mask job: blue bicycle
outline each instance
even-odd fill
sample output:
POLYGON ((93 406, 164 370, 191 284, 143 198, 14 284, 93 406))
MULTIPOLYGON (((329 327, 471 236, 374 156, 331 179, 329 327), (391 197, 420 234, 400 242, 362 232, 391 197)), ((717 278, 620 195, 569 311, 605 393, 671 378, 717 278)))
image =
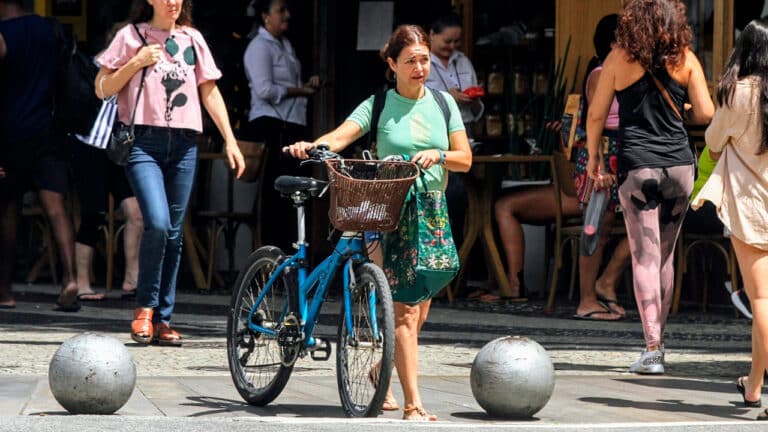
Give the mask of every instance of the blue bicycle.
POLYGON ((297 252, 291 257, 272 245, 261 247, 250 255, 235 284, 227 328, 227 346, 229 367, 236 389, 249 404, 263 406, 274 400, 283 390, 298 358, 308 355, 314 360, 329 360, 331 352, 331 341, 312 335, 334 276, 340 273, 343 289, 336 345, 336 367, 338 388, 342 405, 347 415, 357 417, 374 417, 380 413, 392 372, 394 348, 394 315, 390 289, 383 271, 368 259, 363 231, 386 231, 395 229, 407 191, 419 172, 414 163, 342 159, 322 144, 310 152, 308 161, 325 162, 328 168, 329 182, 312 178, 280 176, 275 182, 275 188, 294 202, 299 222, 297 252), (308 245, 305 238, 305 203, 308 198, 321 196, 329 187, 331 192, 330 218, 334 227, 343 232, 330 255, 310 272, 308 266, 308 245))

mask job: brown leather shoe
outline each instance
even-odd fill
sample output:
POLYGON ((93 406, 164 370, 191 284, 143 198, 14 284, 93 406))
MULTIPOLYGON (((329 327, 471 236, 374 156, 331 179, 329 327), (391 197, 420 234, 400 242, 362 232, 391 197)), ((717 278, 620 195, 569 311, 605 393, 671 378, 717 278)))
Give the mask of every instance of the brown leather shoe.
POLYGON ((165 323, 159 323, 155 325, 155 340, 159 345, 168 346, 182 346, 182 338, 180 334, 165 323))
POLYGON ((152 320, 154 311, 152 308, 136 308, 134 311, 134 319, 131 324, 131 338, 138 343, 145 345, 151 343, 154 331, 152 320))

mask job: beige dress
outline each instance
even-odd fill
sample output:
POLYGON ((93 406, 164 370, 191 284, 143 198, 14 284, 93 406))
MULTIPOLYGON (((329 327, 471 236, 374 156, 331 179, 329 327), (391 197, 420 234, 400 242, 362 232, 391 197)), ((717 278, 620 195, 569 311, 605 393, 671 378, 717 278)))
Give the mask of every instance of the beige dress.
POLYGON ((705 135, 707 145, 712 152, 723 152, 713 172, 692 203, 692 208, 697 209, 707 200, 715 205, 720 219, 736 238, 759 249, 768 250, 768 178, 768 153, 757 155, 762 139, 762 117, 760 113, 760 79, 753 77, 748 77, 737 82, 731 105, 718 107, 705 135))

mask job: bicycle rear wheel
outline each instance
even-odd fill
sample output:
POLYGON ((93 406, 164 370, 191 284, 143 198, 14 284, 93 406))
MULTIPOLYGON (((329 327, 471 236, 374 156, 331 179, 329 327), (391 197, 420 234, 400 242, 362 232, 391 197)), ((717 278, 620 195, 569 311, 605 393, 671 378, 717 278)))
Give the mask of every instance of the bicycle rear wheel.
POLYGON ((366 263, 358 267, 355 271, 356 284, 351 293, 351 315, 347 316, 342 302, 341 318, 338 331, 337 352, 337 382, 342 405, 348 416, 355 417, 374 417, 379 415, 390 381, 392 371, 394 348, 394 318, 393 305, 388 283, 382 270, 374 264, 366 263), (347 319, 351 320, 352 334, 347 331, 347 319), (375 308, 372 315, 371 302, 375 299, 375 308), (373 322, 378 326, 378 331, 374 332, 373 322))
POLYGON ((258 249, 250 255, 235 284, 227 326, 227 349, 229 368, 235 386, 242 397, 250 404, 261 406, 268 404, 278 396, 287 383, 293 368, 292 362, 288 367, 283 362, 285 348, 278 345, 277 336, 253 331, 248 326, 249 321, 262 327, 277 330, 283 325, 283 320, 287 307, 290 292, 296 292, 296 283, 293 272, 284 272, 270 287, 252 316, 250 312, 256 300, 266 288, 265 286, 273 272, 286 257, 278 247, 265 246, 258 249))

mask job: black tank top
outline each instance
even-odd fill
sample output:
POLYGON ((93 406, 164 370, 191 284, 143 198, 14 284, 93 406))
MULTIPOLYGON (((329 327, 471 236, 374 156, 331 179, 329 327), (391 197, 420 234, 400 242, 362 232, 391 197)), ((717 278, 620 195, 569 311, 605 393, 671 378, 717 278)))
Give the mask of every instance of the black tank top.
MULTIPOLYGON (((620 129, 619 134, 621 142, 619 153, 619 171, 625 173, 630 170, 640 168, 659 168, 692 164, 694 160, 689 144, 687 132, 682 121, 676 114, 657 87, 650 73, 646 72, 643 77, 626 88, 616 92, 619 107, 620 129)), ((679 112, 683 113, 683 105, 687 98, 687 89, 672 79, 665 69, 656 72, 656 76, 667 89, 679 112)))

